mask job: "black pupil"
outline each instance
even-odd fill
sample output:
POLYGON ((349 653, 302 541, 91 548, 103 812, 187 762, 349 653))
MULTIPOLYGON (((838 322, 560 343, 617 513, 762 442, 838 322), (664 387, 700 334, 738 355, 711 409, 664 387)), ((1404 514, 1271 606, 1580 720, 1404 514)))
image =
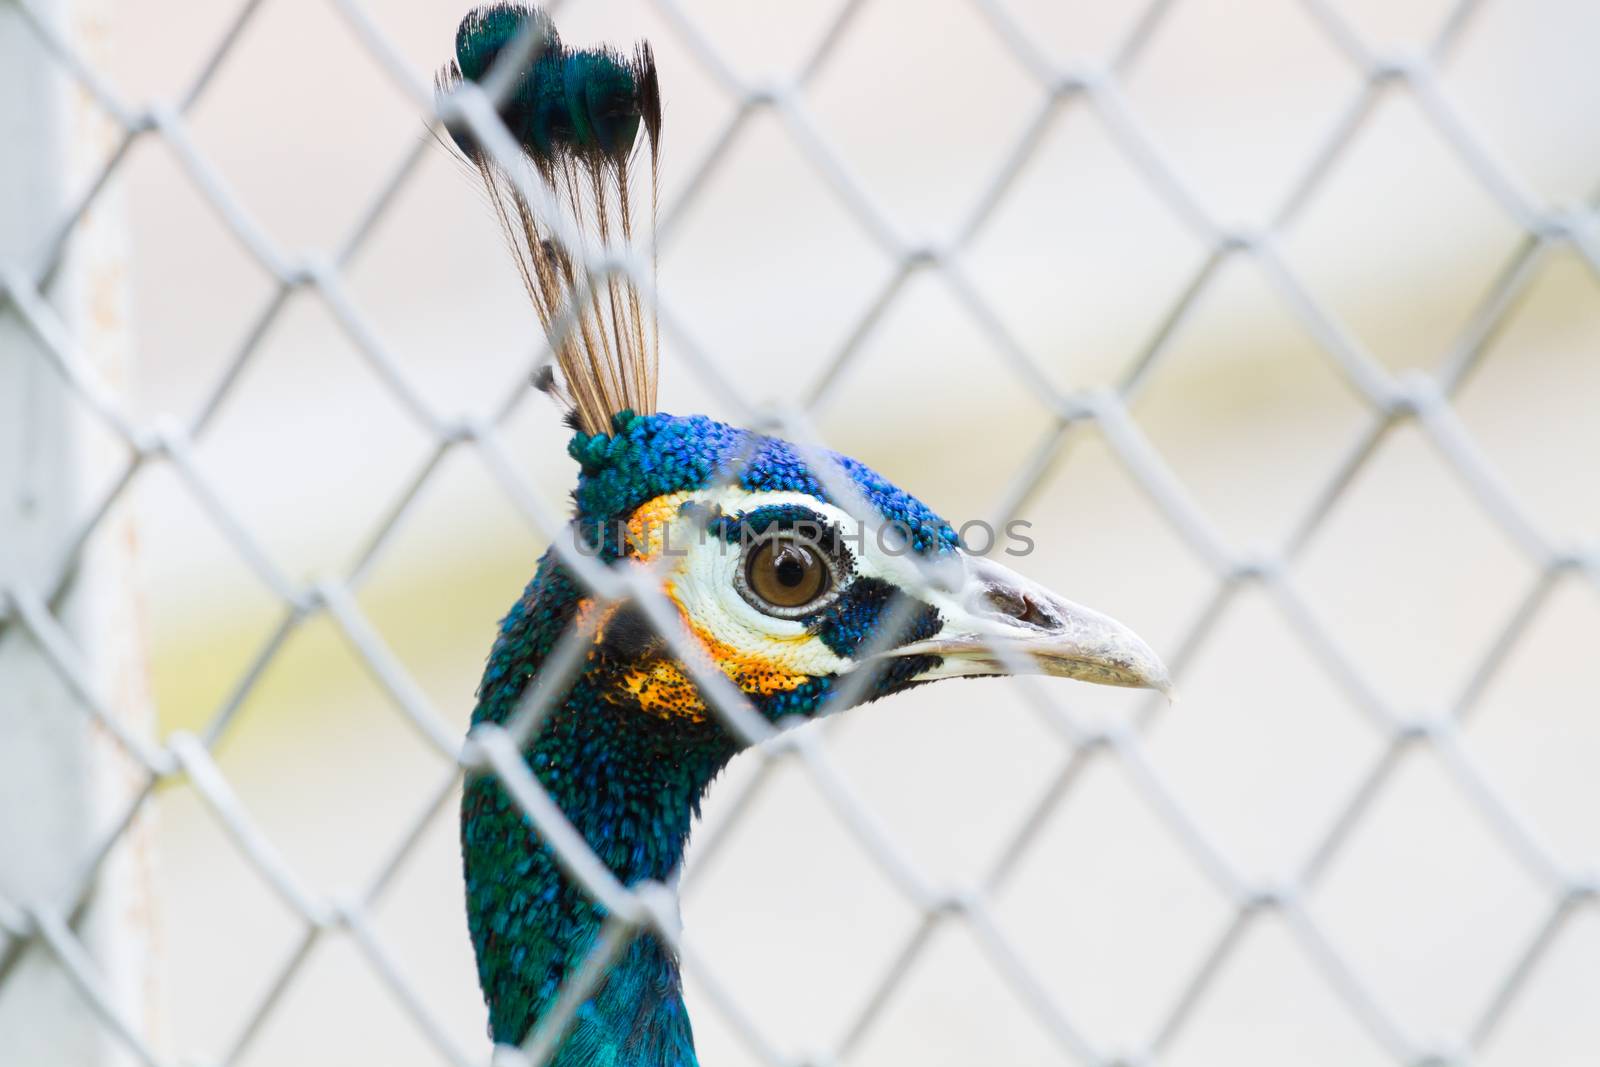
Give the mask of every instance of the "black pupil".
POLYGON ((785 546, 778 551, 774 564, 775 576, 779 583, 791 589, 799 587, 806 579, 808 569, 806 557, 801 550, 793 546, 785 546))

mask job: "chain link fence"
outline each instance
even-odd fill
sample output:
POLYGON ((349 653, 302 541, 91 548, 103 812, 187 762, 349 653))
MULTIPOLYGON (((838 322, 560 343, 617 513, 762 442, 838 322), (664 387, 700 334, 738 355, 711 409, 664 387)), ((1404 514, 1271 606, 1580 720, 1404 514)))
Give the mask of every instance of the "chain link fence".
MULTIPOLYGON (((1597 319, 1587 318, 1600 252, 1592 198, 1549 194, 1457 99, 1451 71, 1505 39, 1492 2, 1438 5, 1402 47, 1374 38, 1366 6, 1155 2, 1116 15, 980 0, 920 10, 855 0, 766 31, 746 12, 658 1, 595 22, 611 40, 650 33, 663 57, 670 172, 661 223, 668 410, 695 408, 854 451, 916 492, 932 480, 984 518, 1028 517, 1059 553, 1024 569, 1146 631, 1173 667, 1183 703, 1007 681, 1016 718, 954 690, 773 737, 734 693, 719 694, 731 726, 764 740, 717 790, 681 888, 690 921, 680 937, 674 892, 624 890, 574 844, 568 860, 614 915, 679 943, 706 1062, 822 1063, 888 1060, 1104 1063, 1590 1063, 1600 1050, 1582 990, 1600 979, 1593 759, 1599 550, 1592 478, 1597 319), (1251 98, 1283 94, 1291 121, 1276 181, 1223 189, 1222 144, 1168 122, 1200 56, 1238 64, 1276 49, 1285 18, 1339 87, 1311 106, 1282 67, 1251 98), (1384 173, 1383 118, 1401 106, 1456 181, 1405 203, 1473 199, 1489 222, 1468 281, 1447 280, 1455 215, 1419 231, 1385 210, 1406 175, 1384 173), (829 321, 822 354, 796 355, 762 305, 691 280, 697 241, 723 256, 746 210, 799 218, 761 266, 775 306, 829 321), (1146 287, 1076 311, 1134 323, 1087 363, 1050 335, 1036 308, 1068 302, 1100 272, 1146 287), (830 879, 828 846, 798 837, 799 860, 770 851, 799 795, 830 815, 858 864, 830 879), (815 916, 750 906, 741 852, 806 884, 815 916), (894 356, 902 314, 978 340, 949 363, 894 356), (1190 375, 1196 333, 1252 350, 1256 329, 1297 349, 1190 375), (1377 286, 1436 333, 1387 335, 1341 296, 1377 286), (750 152, 801 172, 810 192, 738 192, 731 176, 750 152), (1121 202, 1074 190, 1086 147, 1053 157, 1066 131, 1089 131, 1121 202), (845 926, 827 961, 792 962, 753 920, 808 935, 845 926), (1244 267, 1259 288, 1258 319, 1208 319, 1208 304, 1244 267), (1340 287, 1316 257, 1375 217, 1340 287), (897 146, 945 125, 967 138, 945 161, 897 146), (1192 408, 1242 435, 1213 451, 1194 446, 1192 408), (955 71, 917 66, 922 33, 971 59, 955 71), (1057 240, 1055 210, 1075 222, 1102 212, 1110 237, 1057 240), (1103 46, 1061 49, 1048 26, 1104 26, 1103 46), (913 104, 949 80, 977 118, 913 104), (916 452, 894 442, 984 405, 916 452), (1020 266, 1005 243, 1033 228, 1050 242, 1020 266), (1295 361, 1323 387, 1274 384, 1277 361, 1295 361), (805 994, 770 973, 794 968, 838 990, 805 994), (902 32, 907 59, 851 52, 902 32), (1029 749, 997 772, 965 769, 1008 747, 1029 749), (928 241, 906 220, 931 203, 941 221, 928 241), (778 354, 751 360, 728 345, 760 337, 778 354), (1176 267, 1140 273, 1177 243, 1176 267), (840 116, 882 107, 865 131, 840 116), (714 924, 748 905, 750 929, 714 924), (1377 178, 1346 181, 1376 152, 1377 178), (774 364, 795 378, 770 397, 774 364)), ((368 73, 352 95, 434 122, 428 46, 410 18, 358 0, 253 0, 202 32, 174 93, 130 95, 102 51, 120 40, 81 6, 2 0, 0 47, 16 60, 0 171, 15 179, 0 258, 0 382, 7 391, 8 564, 0 567, 0 765, 8 776, 0 868, 0 1008, 0 1062, 236 1064, 368 1053, 420 1063, 484 1064, 450 826, 463 769, 493 770, 559 845, 551 808, 503 731, 461 735, 492 615, 442 671, 407 620, 437 607, 424 586, 384 599, 385 575, 427 565, 458 535, 450 479, 503 503, 524 570, 495 567, 483 600, 503 609, 561 523, 563 466, 529 475, 527 455, 560 456, 560 429, 527 398, 526 320, 487 345, 504 387, 448 381, 484 342, 460 322, 499 311, 440 298, 398 324, 361 269, 425 210, 407 199, 442 150, 414 128, 372 190, 349 196, 334 155, 323 165, 338 237, 281 234, 252 207, 259 177, 215 159, 206 102, 230 77, 288 94, 303 71, 248 54, 260 26, 368 73), (127 379, 120 183, 143 151, 168 169, 166 190, 243 251, 259 302, 181 390, 143 392, 127 379), (181 510, 249 583, 201 589, 267 621, 236 656, 196 641, 145 689, 129 530, 150 541, 181 510), (353 489, 334 566, 305 566, 338 494, 261 497, 312 393, 398 449, 391 481, 353 489), (312 698, 275 678, 298 656, 297 677, 358 666, 382 708, 338 733, 260 727, 312 698), (275 334, 308 308, 360 365, 257 385, 275 334), (296 1000, 333 942, 346 957, 329 1016, 296 1000), (185 976, 188 914, 233 914, 201 937, 230 945, 185 976), (204 840, 170 876, 150 847, 170 819, 204 840), (359 878, 323 881, 344 846, 320 821, 361 837, 359 878), (261 783, 302 772, 348 789, 304 800, 261 783), (264 407, 233 449, 210 446, 234 405, 264 407), (442 366, 420 366, 405 331, 462 344, 442 366), (226 987, 229 1009, 190 1027, 182 1002, 226 987), (251 908, 271 896, 270 948, 247 953, 251 908), (429 907, 385 912, 396 885, 410 878, 429 907), (455 947, 436 957, 416 947, 428 926, 455 947), (308 43, 338 24, 333 51, 308 43)), ((1580 117, 1600 82, 1569 70, 1525 98, 1580 117)), ((1543 40, 1581 39, 1592 22, 1577 4, 1542 8, 1543 40)), ((208 339, 208 309, 171 290, 143 297, 208 339)), ((1564 174, 1600 181, 1593 137, 1573 129, 1564 174)), ((492 108, 469 93, 462 112, 492 147, 492 108)), ((591 573, 603 595, 650 595, 591 573)), ((166 273, 203 289, 207 263, 166 273)), ((146 593, 159 632, 167 588, 146 593)))

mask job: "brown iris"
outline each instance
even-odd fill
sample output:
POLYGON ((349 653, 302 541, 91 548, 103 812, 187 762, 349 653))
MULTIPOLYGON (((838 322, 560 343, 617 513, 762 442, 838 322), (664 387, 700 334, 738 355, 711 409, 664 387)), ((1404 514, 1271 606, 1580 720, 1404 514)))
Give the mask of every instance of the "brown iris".
POLYGON ((785 613, 808 606, 828 592, 832 582, 832 573, 822 554, 816 547, 798 540, 780 537, 763 541, 753 547, 745 561, 745 587, 764 603, 755 606, 780 609, 785 613))

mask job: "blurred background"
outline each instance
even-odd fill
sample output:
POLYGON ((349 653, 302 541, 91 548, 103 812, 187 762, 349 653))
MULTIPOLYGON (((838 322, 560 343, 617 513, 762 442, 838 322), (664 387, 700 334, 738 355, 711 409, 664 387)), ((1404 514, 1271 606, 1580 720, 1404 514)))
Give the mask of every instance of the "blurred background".
MULTIPOLYGON (((940 885, 989 887, 994 918, 1057 1009, 1096 1050, 1174 1065, 1386 1064, 1432 1049, 1506 1067, 1600 1063, 1600 910, 1530 856, 1578 879, 1600 866, 1600 609, 1595 568, 1552 569, 1520 528, 1562 551, 1600 539, 1600 297, 1595 264, 1543 220, 1584 216, 1600 177, 1600 7, 1580 0, 1091 3, 1072 0, 899 0, 806 4, 572 0, 559 13, 569 43, 652 41, 665 93, 660 293, 680 331, 666 337, 662 410, 744 418, 688 356, 685 338, 752 405, 803 408, 829 445, 865 460, 951 518, 1026 518, 1038 548, 1018 569, 1133 626, 1178 667, 1179 704, 1063 683, 1045 691, 1079 725, 1136 730, 1137 749, 1081 748, 1008 681, 921 689, 818 727, 856 792, 919 868, 940 885), (1441 424, 1384 418, 1352 366, 1375 368, 1371 381, 1454 388, 1441 424), (1125 437, 1063 414, 1109 388, 1126 403, 1125 437), (1283 560, 1283 583, 1231 580, 1193 516, 1232 560, 1283 560), (1249 887, 1298 887, 1296 909, 1246 908, 1249 887), (1446 742, 1406 741, 1396 722, 1455 721, 1446 742), (744 94, 772 86, 788 104, 761 107, 744 94), (1205 866, 1208 854, 1239 879, 1230 889, 1205 866)), ((319 293, 282 289, 186 173, 167 137, 140 136, 115 170, 130 303, 125 403, 138 422, 192 421, 231 380, 193 444, 193 461, 279 569, 297 582, 350 575, 360 609, 452 728, 464 732, 485 650, 546 545, 469 447, 446 451, 396 398, 319 293)), ((97 71, 126 103, 179 102, 225 40, 232 42, 183 118, 189 139, 256 226, 292 258, 335 255, 409 156, 417 159, 340 271, 347 297, 410 387, 447 418, 497 419, 521 472, 558 512, 575 477, 556 410, 524 387, 541 335, 484 199, 335 3, 287 0, 235 5, 122 0, 107 15, 97 71)), ((287 610, 168 464, 145 466, 111 510, 133 524, 157 738, 230 716, 212 752, 243 806, 306 886, 333 897, 363 888, 449 775, 324 614, 273 641, 287 610)), ((704 829, 738 818, 713 856, 691 856, 683 903, 687 937, 777 1049, 859 1063, 1075 1063, 956 916, 914 941, 923 920, 797 765, 781 764, 757 791, 745 757, 710 794, 704 829)), ((160 1047, 188 1063, 433 1065, 442 1055, 347 937, 320 938, 268 1004, 305 931, 181 778, 161 786, 150 828, 160 1047)), ((463 912, 452 796, 434 812, 371 914, 396 966, 461 1047, 487 1053, 463 912)), ((365 4, 365 16, 419 79, 448 58, 462 3, 365 4)), ((692 979, 688 993, 703 1063, 761 1062, 692 979)))

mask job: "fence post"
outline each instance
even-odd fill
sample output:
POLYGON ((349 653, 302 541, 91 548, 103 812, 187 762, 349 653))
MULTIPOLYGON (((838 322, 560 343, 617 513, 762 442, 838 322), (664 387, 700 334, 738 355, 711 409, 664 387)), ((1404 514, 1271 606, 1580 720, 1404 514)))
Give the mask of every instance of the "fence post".
MULTIPOLYGON (((157 1036, 148 814, 140 814, 97 868, 94 852, 143 783, 141 773, 90 718, 19 619, 6 594, 16 588, 49 598, 48 581, 71 537, 125 455, 67 387, 0 287, 0 905, 20 929, 0 932, 0 1062, 34 1067, 121 1067, 132 1055, 104 1024, 31 924, 34 909, 67 919, 93 965, 93 978, 109 1009, 148 1040, 157 1036), (85 897, 78 894, 89 871, 96 872, 85 897)), ((120 389, 127 349, 123 251, 115 191, 102 191, 51 268, 47 243, 119 132, 36 36, 27 19, 37 17, 92 60, 106 39, 100 0, 28 0, 27 18, 12 0, 0 0, 0 265, 38 287, 101 379, 120 389)), ((133 578, 131 521, 114 509, 88 542, 63 593, 50 603, 52 616, 69 637, 86 683, 124 724, 139 733, 150 730, 151 712, 133 578)))

